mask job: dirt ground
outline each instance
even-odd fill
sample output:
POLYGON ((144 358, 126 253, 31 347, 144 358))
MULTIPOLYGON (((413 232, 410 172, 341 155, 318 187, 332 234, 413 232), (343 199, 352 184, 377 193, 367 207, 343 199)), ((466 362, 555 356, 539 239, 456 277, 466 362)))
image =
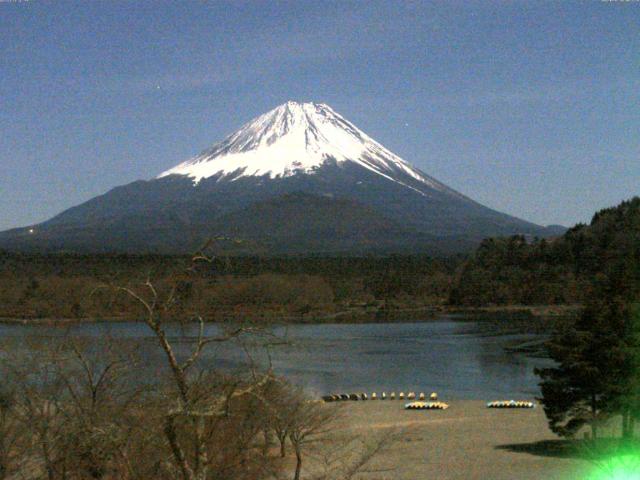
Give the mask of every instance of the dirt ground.
POLYGON ((489 480, 512 479, 525 480, 529 479, 562 480, 584 479, 593 468, 591 463, 567 454, 558 447, 564 443, 548 429, 544 412, 540 406, 534 409, 487 409, 484 401, 449 401, 450 408, 443 411, 408 411, 403 409, 404 401, 339 402, 330 408, 341 408, 340 430, 360 436, 373 438, 389 432, 400 431, 398 438, 373 462, 374 472, 358 477, 373 480, 391 479, 395 480, 436 479, 443 480, 466 479, 484 479, 489 480))

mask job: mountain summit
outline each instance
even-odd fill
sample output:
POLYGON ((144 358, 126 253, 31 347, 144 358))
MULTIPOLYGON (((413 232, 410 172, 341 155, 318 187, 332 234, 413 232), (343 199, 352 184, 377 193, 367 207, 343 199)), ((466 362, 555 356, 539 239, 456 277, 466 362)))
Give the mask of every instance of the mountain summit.
POLYGON ((188 252, 208 238, 216 238, 219 249, 230 253, 267 254, 352 254, 406 252, 449 253, 471 249, 484 237, 517 234, 545 236, 551 232, 542 227, 493 210, 477 203, 424 173, 388 150, 325 104, 287 102, 251 121, 219 143, 151 180, 134 182, 114 189, 81 205, 69 209, 41 224, 0 233, 0 248, 50 250, 154 252, 188 252))
POLYGON ((199 155, 161 174, 158 179, 173 174, 189 176, 196 182, 215 176, 218 180, 235 180, 244 176, 282 178, 300 173, 313 174, 327 162, 335 162, 338 166, 348 161, 390 180, 403 184, 397 177, 407 175, 431 188, 444 191, 450 189, 441 183, 419 171, 368 136, 325 104, 301 103, 289 101, 247 123, 236 132, 199 155))

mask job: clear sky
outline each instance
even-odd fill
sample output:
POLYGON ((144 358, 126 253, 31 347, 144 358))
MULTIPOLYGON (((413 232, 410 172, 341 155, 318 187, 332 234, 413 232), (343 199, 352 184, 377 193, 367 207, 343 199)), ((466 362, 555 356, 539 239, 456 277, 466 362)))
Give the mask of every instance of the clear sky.
POLYGON ((325 102, 385 146, 439 180, 486 205, 540 224, 588 222, 593 212, 640 193, 640 1, 484 1, 402 2, 376 1, 344 2, 316 1, 279 2, 149 1, 78 1, 0 0, 0 230, 39 222, 118 185, 152 177, 208 147, 250 119, 288 100, 325 102))

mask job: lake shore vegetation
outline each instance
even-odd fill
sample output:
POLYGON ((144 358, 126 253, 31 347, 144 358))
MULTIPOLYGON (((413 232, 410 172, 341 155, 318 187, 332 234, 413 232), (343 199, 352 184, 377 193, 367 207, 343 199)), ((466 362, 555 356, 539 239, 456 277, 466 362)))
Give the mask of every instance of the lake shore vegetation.
MULTIPOLYGON (((528 314, 534 317, 560 317, 575 314, 593 294, 593 279, 609 268, 613 260, 621 256, 624 245, 637 243, 640 214, 640 198, 635 198, 596 213, 590 225, 578 225, 555 239, 534 239, 518 236, 485 240, 472 255, 436 259, 425 255, 405 255, 349 257, 292 256, 288 257, 229 257, 217 254, 198 279, 180 277, 176 294, 180 307, 176 312, 180 317, 198 312, 207 321, 248 318, 297 322, 362 322, 429 319, 440 313, 505 313, 528 314)), ((103 283, 139 283, 150 277, 160 288, 181 276, 190 256, 103 254, 36 254, 0 252, 0 319, 4 321, 39 320, 76 321, 137 319, 129 304, 93 292, 103 283)))

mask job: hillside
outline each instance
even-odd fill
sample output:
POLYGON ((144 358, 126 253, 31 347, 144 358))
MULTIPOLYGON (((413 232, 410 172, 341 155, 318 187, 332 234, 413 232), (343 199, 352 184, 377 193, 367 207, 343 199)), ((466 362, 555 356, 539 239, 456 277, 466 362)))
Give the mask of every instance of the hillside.
POLYGON ((602 273, 628 285, 640 285, 640 197, 635 197, 615 207, 603 209, 594 215, 589 225, 579 224, 569 230, 562 236, 549 240, 541 239, 531 242, 521 236, 484 240, 471 259, 458 270, 449 301, 455 305, 560 304, 581 303, 590 293, 590 285, 602 273))

